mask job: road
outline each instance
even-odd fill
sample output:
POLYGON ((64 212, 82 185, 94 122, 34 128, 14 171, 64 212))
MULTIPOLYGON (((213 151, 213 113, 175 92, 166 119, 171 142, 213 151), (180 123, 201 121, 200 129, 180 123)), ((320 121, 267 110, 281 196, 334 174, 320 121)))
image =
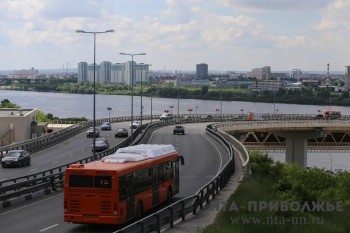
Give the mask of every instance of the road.
MULTIPOLYGON (((164 127, 159 129, 153 133, 149 143, 156 144, 173 144, 176 148, 185 158, 185 165, 180 168, 180 193, 174 198, 177 199, 193 194, 213 178, 228 159, 227 155, 223 149, 215 141, 210 139, 205 133, 205 127, 208 124, 189 124, 185 125, 186 135, 172 135, 173 126, 164 127)), ((47 233, 70 232, 113 232, 118 228, 114 226, 96 226, 80 224, 68 224, 63 221, 63 192, 56 192, 50 195, 44 196, 40 199, 7 209, 0 211, 0 218, 1 232, 21 233, 26 232, 43 232, 47 233)), ((27 168, 1 169, 1 178, 5 173, 7 177, 24 175, 30 173, 34 168, 36 172, 85 157, 90 156, 92 152, 90 146, 92 140, 85 137, 87 136, 83 133, 64 142, 40 152, 36 153, 32 156, 32 165, 27 168)), ((114 130, 110 132, 106 131, 102 131, 102 136, 107 138, 114 144, 118 144, 118 140, 123 140, 114 138, 114 130)), ((113 125, 114 128, 119 127, 126 126, 126 123, 118 123, 113 125)))

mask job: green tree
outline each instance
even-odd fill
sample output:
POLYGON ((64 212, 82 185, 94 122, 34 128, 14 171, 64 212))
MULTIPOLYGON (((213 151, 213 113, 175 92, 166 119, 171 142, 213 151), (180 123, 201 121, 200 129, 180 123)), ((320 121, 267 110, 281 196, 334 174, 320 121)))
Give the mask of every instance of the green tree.
POLYGON ((209 87, 207 86, 202 86, 201 89, 201 93, 203 96, 207 94, 209 89, 209 87))
POLYGON ((1 104, 0 108, 14 108, 18 109, 16 108, 22 108, 16 104, 12 103, 7 99, 3 99, 1 102, 1 104))

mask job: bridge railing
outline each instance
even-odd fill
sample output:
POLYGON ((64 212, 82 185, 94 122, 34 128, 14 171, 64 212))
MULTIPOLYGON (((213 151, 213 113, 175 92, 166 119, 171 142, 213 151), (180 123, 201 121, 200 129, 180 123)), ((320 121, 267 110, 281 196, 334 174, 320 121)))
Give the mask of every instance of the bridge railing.
MULTIPOLYGON (((10 150, 17 149, 23 149, 27 150, 32 153, 49 147, 65 140, 80 133, 88 128, 92 126, 92 121, 88 121, 70 126, 51 133, 46 134, 39 137, 16 143, 0 147, 0 156, 2 156, 10 150)), ((218 122, 247 121, 247 114, 212 114, 214 115, 194 114, 191 115, 187 114, 181 114, 179 115, 174 115, 174 120, 178 120, 184 123, 189 122, 211 122, 215 121, 218 122)), ((307 120, 314 119, 315 115, 309 114, 262 114, 261 117, 262 120, 274 120, 278 121, 283 120, 307 120)), ((129 115, 125 117, 115 117, 100 119, 96 120, 96 125, 99 125, 104 122, 108 121, 112 123, 130 121, 131 117, 129 115)), ((144 120, 152 120, 150 119, 158 120, 160 117, 160 115, 145 115, 141 118, 144 120)), ((345 115, 340 118, 341 121, 350 120, 350 116, 345 115)), ((133 121, 140 120, 140 116, 134 116, 133 121)), ((313 120, 318 122, 321 120, 313 120)))

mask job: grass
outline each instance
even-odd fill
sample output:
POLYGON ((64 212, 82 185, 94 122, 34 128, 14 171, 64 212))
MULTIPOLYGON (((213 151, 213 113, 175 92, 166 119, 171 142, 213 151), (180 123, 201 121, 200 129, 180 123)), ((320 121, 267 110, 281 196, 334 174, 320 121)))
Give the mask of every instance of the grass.
POLYGON ((350 232, 350 213, 349 208, 343 207, 343 211, 314 211, 310 212, 294 211, 273 211, 265 210, 261 211, 248 208, 250 202, 258 204, 274 201, 273 190, 273 182, 266 178, 252 177, 239 186, 235 193, 229 199, 227 204, 233 208, 220 211, 214 223, 203 230, 202 233, 255 233, 264 232, 272 233, 276 232, 291 233, 298 233, 302 232, 313 233, 337 233, 350 232))

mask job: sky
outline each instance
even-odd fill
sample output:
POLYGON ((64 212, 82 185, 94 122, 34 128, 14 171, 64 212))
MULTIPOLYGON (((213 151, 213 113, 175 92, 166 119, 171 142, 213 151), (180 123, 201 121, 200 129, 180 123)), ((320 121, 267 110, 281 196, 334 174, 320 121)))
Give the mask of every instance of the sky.
POLYGON ((93 63, 94 57, 94 34, 75 33, 77 29, 89 32, 102 32, 113 29, 114 33, 96 33, 96 62, 109 61, 116 63, 122 63, 131 60, 131 56, 120 55, 121 52, 132 54, 147 53, 143 56, 135 54, 134 61, 151 65, 150 70, 167 70, 176 71, 196 69, 196 64, 207 63, 210 70, 223 71, 249 71, 254 68, 270 66, 272 72, 300 69, 304 71, 326 71, 329 62, 331 71, 345 71, 345 66, 350 65, 350 13, 350 0, 0 0, 0 70, 45 69, 77 68, 77 64, 82 61, 93 63))

